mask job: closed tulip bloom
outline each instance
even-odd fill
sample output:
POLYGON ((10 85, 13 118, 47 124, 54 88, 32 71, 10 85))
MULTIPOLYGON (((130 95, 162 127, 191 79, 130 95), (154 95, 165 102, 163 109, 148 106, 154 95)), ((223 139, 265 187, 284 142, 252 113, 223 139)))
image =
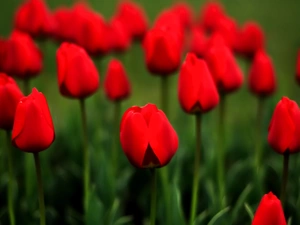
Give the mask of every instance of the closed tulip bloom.
POLYGON ((110 45, 111 50, 118 52, 122 52, 127 51, 131 44, 131 39, 127 29, 125 27, 123 22, 116 18, 113 18, 109 25, 110 25, 110 35, 111 47, 110 45))
POLYGON ((220 34, 223 38, 227 46, 231 49, 236 45, 237 37, 237 25, 234 19, 226 16, 224 16, 220 18, 216 24, 216 26, 214 32, 220 34))
POLYGON ((120 130, 120 139, 123 150, 128 159, 135 167, 142 168, 149 168, 162 167, 168 164, 176 152, 178 147, 178 138, 176 133, 164 113, 160 110, 158 110, 156 106, 152 104, 148 104, 143 107, 134 106, 128 109, 124 114, 122 118, 120 130))
POLYGON ((29 35, 18 31, 14 31, 6 42, 4 46, 2 62, 3 71, 9 74, 17 77, 22 79, 26 79, 37 76, 40 72, 42 68, 42 54, 29 35))
POLYGON ((276 80, 275 73, 272 61, 270 57, 262 50, 260 50, 256 52, 250 71, 249 78, 249 87, 252 93, 253 93, 259 96, 266 96, 270 95, 275 91, 276 87, 276 80))
POLYGON ((109 63, 105 80, 104 84, 104 88, 106 95, 110 100, 114 101, 118 101, 122 100, 126 98, 130 95, 131 89, 131 87, 124 68, 122 64, 119 60, 113 59, 112 59, 109 63))
POLYGON ((61 8, 57 8, 53 13, 53 17, 55 21, 55 28, 52 34, 53 38, 58 41, 75 41, 75 31, 73 26, 69 26, 74 22, 74 17, 73 10, 63 7, 59 7, 61 8))
POLYGON ((201 16, 200 21, 201 23, 207 31, 214 31, 220 18, 222 18, 225 14, 225 13, 221 4, 217 2, 210 2, 205 4, 201 12, 201 16))
POLYGON ((296 64, 296 78, 299 84, 300 82, 300 49, 298 52, 296 64))
POLYGON ((183 110, 189 113, 204 113, 214 108, 218 104, 219 100, 219 95, 216 87, 212 77, 205 61, 197 58, 195 54, 191 53, 188 53, 184 62, 181 68, 179 77, 178 86, 178 93, 179 101, 183 110))
POLYGON ((96 68, 93 62, 88 55, 84 49, 74 44, 67 43, 63 43, 57 51, 56 57, 57 65, 58 83, 61 94, 67 97, 73 98, 77 98, 81 99, 89 96, 96 92, 99 86, 99 76, 96 68))
POLYGON ((148 28, 148 20, 146 15, 142 7, 137 4, 137 3, 129 1, 124 1, 119 4, 116 16, 120 21, 123 21, 123 23, 131 37, 135 39, 142 39, 146 33, 148 28))
POLYGON ((229 48, 220 41, 218 42, 214 42, 214 45, 209 48, 206 53, 205 58, 219 91, 222 93, 228 93, 236 90, 242 85, 243 81, 243 75, 232 53, 229 48))
POLYGON ((271 192, 269 193, 264 195, 257 209, 252 222, 252 225, 287 225, 284 215, 283 209, 280 200, 271 192))
POLYGON ((15 16, 15 28, 19 30, 29 34, 33 37, 46 37, 52 34, 53 31, 55 27, 55 22, 50 13, 44 1, 42 0, 26 0, 19 8, 16 13, 15 16))
POLYGON ((144 41, 144 49, 146 64, 149 71, 154 74, 161 75, 170 75, 178 69, 180 64, 181 52, 179 40, 177 34, 171 31, 170 32, 166 29, 159 28, 155 28, 150 31, 147 34, 144 41))
POLYGON ((182 25, 185 29, 187 29, 191 27, 193 20, 193 14, 192 10, 188 4, 182 2, 174 5, 171 10, 175 12, 175 14, 177 14, 182 25))
POLYGON ((191 30, 191 37, 189 47, 189 52, 193 52, 194 53, 199 57, 204 57, 206 49, 207 43, 207 38, 203 30, 197 27, 193 27, 191 30))
POLYGON ((248 22, 244 24, 244 25, 241 29, 237 34, 237 39, 235 49, 237 52, 250 57, 254 56, 257 50, 264 49, 265 42, 265 39, 264 34, 262 29, 257 23, 253 22, 248 22))
POLYGON ((12 129, 15 115, 16 108, 19 101, 23 96, 23 95, 19 88, 17 84, 12 77, 10 77, 3 73, 0 73, 0 103, 1 107, 0 114, 0 129, 10 130, 12 129))
POLYGON ((15 146, 21 150, 25 152, 29 152, 36 153, 44 150, 48 148, 53 142, 55 138, 54 128, 49 108, 45 96, 34 87, 31 94, 26 97, 23 97, 19 102, 17 106, 13 128, 12 133, 12 141, 15 146))
POLYGON ((280 154, 283 154, 288 151, 290 153, 295 153, 300 151, 300 111, 298 106, 296 102, 291 100, 287 97, 283 97, 276 106, 269 126, 268 133, 268 141, 269 145, 273 148, 273 150, 280 154))

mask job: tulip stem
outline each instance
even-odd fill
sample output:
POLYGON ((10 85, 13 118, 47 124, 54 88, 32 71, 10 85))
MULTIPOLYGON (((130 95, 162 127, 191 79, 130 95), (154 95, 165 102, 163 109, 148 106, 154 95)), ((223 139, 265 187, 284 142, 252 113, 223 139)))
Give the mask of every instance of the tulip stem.
POLYGON ((161 79, 161 107, 164 112, 168 118, 169 104, 169 91, 168 76, 162 76, 161 79))
MULTIPOLYGON (((112 156, 113 163, 113 167, 115 170, 115 172, 117 172, 118 168, 118 157, 119 151, 118 153, 119 147, 119 133, 120 127, 119 129, 120 124, 119 119, 120 121, 121 107, 121 101, 116 101, 114 105, 114 122, 115 124, 114 129, 115 127, 114 133, 115 139, 114 137, 113 144, 113 152, 112 150, 113 158, 112 156)), ((116 175, 116 173, 114 174, 116 175)))
POLYGON ((39 199, 40 213, 40 225, 46 225, 45 210, 44 196, 43 187, 41 172, 41 168, 39 156, 39 153, 33 153, 34 157, 35 165, 36 169, 36 173, 38 186, 39 199))
POLYGON ((289 155, 290 155, 289 151, 287 151, 284 153, 283 166, 282 178, 281 195, 281 199, 280 197, 282 205, 284 206, 286 197, 286 189, 288 180, 288 176, 289 160, 289 155))
POLYGON ((156 215, 156 194, 156 169, 151 169, 151 197, 150 220, 150 225, 155 225, 156 215))
POLYGON ((12 151, 11 144, 11 136, 10 131, 8 131, 6 132, 7 140, 7 149, 8 163, 8 167, 9 179, 7 188, 8 202, 8 209, 9 213, 10 225, 15 225, 14 205, 13 192, 13 182, 14 178, 13 173, 12 151))
POLYGON ((83 135, 83 179, 84 185, 83 183, 84 189, 84 194, 83 203, 85 215, 86 215, 87 209, 88 209, 89 195, 90 171, 89 155, 88 146, 88 139, 87 124, 87 120, 85 103, 84 99, 80 99, 80 106, 82 123, 83 135))
POLYGON ((263 97, 259 97, 258 100, 257 113, 256 130, 255 147, 256 151, 255 166, 257 171, 259 170, 261 166, 262 148, 262 126, 263 118, 264 106, 264 102, 265 102, 263 97))
POLYGON ((197 206, 198 194, 199 184, 199 180, 200 160, 200 155, 201 135, 201 114, 196 114, 196 119, 195 123, 196 131, 196 147, 195 151, 194 168, 193 180, 192 195, 191 207, 190 214, 190 225, 193 225, 196 216, 197 206))
POLYGON ((219 108, 219 143, 219 150, 217 153, 217 175, 219 194, 219 199, 220 209, 224 208, 226 204, 225 193, 224 164, 224 156, 225 152, 224 141, 224 134, 225 136, 224 128, 225 112, 226 96, 221 94, 221 98, 219 108))

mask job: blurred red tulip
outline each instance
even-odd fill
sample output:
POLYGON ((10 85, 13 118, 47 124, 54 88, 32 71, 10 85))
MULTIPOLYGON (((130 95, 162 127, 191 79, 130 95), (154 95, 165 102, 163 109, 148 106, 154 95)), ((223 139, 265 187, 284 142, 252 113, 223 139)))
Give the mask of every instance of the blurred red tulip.
POLYGON ((127 50, 130 46, 131 42, 131 38, 129 33, 125 26, 123 22, 116 18, 113 18, 110 23, 110 46, 111 50, 118 52, 123 52, 127 50))
POLYGON ((147 32, 148 22, 146 15, 144 11, 141 6, 134 2, 128 1, 124 1, 119 4, 116 15, 116 19, 117 18, 124 23, 123 24, 127 29, 128 33, 129 33, 131 38, 138 39, 142 39, 146 33, 147 32))
POLYGON ((201 12, 200 17, 201 15, 200 22, 207 31, 214 31, 220 18, 224 17, 225 13, 221 4, 216 1, 214 2, 209 2, 204 5, 201 12))
POLYGON ((218 104, 219 100, 219 96, 218 91, 215 85, 214 81, 205 61, 197 58, 195 54, 192 53, 188 53, 184 62, 182 65, 180 72, 178 84, 178 95, 181 106, 185 112, 190 113, 203 113, 208 111, 214 108, 218 104))
POLYGON ((284 214, 280 200, 271 192, 269 193, 264 195, 257 209, 252 222, 252 225, 286 225, 286 221, 284 215, 284 214))
POLYGON ((171 10, 176 14, 178 15, 180 21, 183 28, 187 29, 191 27, 192 26, 193 18, 193 13, 191 8, 188 4, 184 2, 179 2, 181 3, 176 3, 172 8, 171 10))
POLYGON ((10 130, 12 129, 15 115, 16 108, 19 101, 23 96, 23 95, 17 84, 12 77, 10 77, 3 73, 0 73, 0 103, 1 107, 0 114, 0 128, 3 129, 10 130))
POLYGON ((300 151, 300 111, 298 106, 296 102, 291 100, 287 97, 283 97, 276 106, 269 126, 268 141, 270 146, 278 153, 283 154, 287 151, 290 153, 295 153, 300 151))
POLYGON ((276 86, 276 80, 275 73, 272 61, 270 57, 262 50, 260 50, 256 52, 250 71, 249 78, 249 87, 252 92, 253 93, 259 96, 266 96, 270 95, 275 92, 276 86))
POLYGON ((238 53, 251 57, 259 50, 264 48, 265 43, 265 39, 264 34, 262 29, 257 23, 253 22, 246 22, 243 27, 238 31, 236 44, 235 49, 238 53))
POLYGON ((296 61, 297 59, 296 64, 296 78, 299 84, 300 84, 300 49, 298 52, 297 58, 296 61))
POLYGON ((160 28, 154 28, 148 32, 143 43, 144 47, 145 58, 147 67, 150 72, 157 75, 169 75, 176 71, 179 68, 181 55, 181 50, 180 45, 177 34, 171 30, 160 28))
POLYGON ((223 38, 227 46, 231 49, 233 49, 236 44, 237 38, 237 25, 234 19, 226 16, 223 16, 217 21, 214 32, 220 34, 223 38))
POLYGON ((168 164, 177 150, 178 146, 178 138, 176 133, 172 126, 163 112, 157 108, 154 104, 148 104, 143 107, 134 106, 128 109, 124 114, 122 118, 120 130, 120 139, 123 150, 128 159, 135 167, 142 168, 149 168, 162 167, 168 164))
POLYGON ((106 95, 110 100, 114 101, 118 101, 122 100, 126 98, 130 95, 131 89, 131 87, 124 68, 121 62, 115 59, 112 59, 109 63, 108 67, 104 84, 104 88, 106 95))
POLYGON ((74 98, 85 98, 91 95, 96 92, 99 86, 99 77, 97 69, 92 61, 84 49, 74 44, 67 43, 63 43, 57 51, 56 57, 57 65, 58 83, 61 94, 67 97, 74 98))
POLYGON ((38 75, 42 69, 42 55, 40 51, 31 38, 28 34, 18 31, 14 31, 9 38, 5 43, 3 47, 2 64, 2 70, 6 73, 17 77, 23 79, 27 79, 38 75))
POLYGON ((27 0, 17 9, 14 20, 15 28, 23 32, 27 33, 33 37, 43 38, 47 37, 51 35, 55 26, 55 21, 47 8, 46 3, 42 0, 27 0))
POLYGON ((242 85, 243 81, 243 75, 232 53, 228 47, 222 43, 222 38, 217 41, 212 42, 213 45, 209 47, 206 53, 205 58, 220 93, 228 93, 236 90, 242 85))
POLYGON ((42 151, 48 148, 53 142, 55 138, 54 128, 49 108, 45 96, 35 88, 33 88, 32 93, 26 97, 23 97, 19 102, 17 106, 13 128, 12 133, 12 141, 15 146, 21 150, 25 152, 32 152, 34 153, 42 151))
POLYGON ((199 57, 204 57, 207 45, 207 38, 204 31, 201 29, 197 27, 193 27, 191 30, 191 37, 189 47, 188 46, 189 51, 194 53, 199 57))
POLYGON ((75 40, 75 34, 76 28, 75 30, 74 26, 70 26, 71 23, 72 25, 74 21, 74 17, 73 10, 63 7, 59 7, 61 8, 57 8, 53 13, 53 17, 56 22, 56 25, 52 35, 54 36, 52 37, 58 41, 64 42, 65 41, 69 41, 74 42, 75 40))

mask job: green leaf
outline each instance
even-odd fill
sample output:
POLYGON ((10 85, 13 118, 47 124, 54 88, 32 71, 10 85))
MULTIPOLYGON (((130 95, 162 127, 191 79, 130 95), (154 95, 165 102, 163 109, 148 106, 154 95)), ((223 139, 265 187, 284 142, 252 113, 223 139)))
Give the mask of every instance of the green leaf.
POLYGON ((132 217, 130 216, 124 216, 120 218, 113 224, 116 225, 121 225, 126 224, 132 222, 132 217))
POLYGON ((292 225, 292 218, 291 216, 288 220, 287 225, 292 225))
POLYGON ((117 215, 120 204, 119 198, 118 200, 117 197, 114 201, 112 206, 110 210, 107 215, 107 218, 108 224, 112 225, 115 223, 113 222, 117 220, 117 215))
POLYGON ((229 211, 230 207, 229 206, 225 208, 218 212, 210 221, 207 225, 213 225, 222 217, 229 211))
POLYGON ((207 218, 208 214, 209 214, 207 210, 206 210, 202 212, 196 217, 194 224, 194 225, 198 225, 202 224, 205 219, 207 218))
POLYGON ((87 218, 87 225, 103 224, 104 222, 104 218, 105 208, 100 200, 96 194, 96 193, 93 189, 90 193, 89 202, 86 216, 87 218))
POLYGON ((247 202, 243 204, 245 205, 244 206, 252 222, 254 215, 253 211, 247 202))
POLYGON ((171 190, 171 201, 172 205, 171 210, 171 224, 174 225, 183 225, 187 224, 185 222, 184 215, 182 207, 180 190, 176 184, 173 184, 171 190))

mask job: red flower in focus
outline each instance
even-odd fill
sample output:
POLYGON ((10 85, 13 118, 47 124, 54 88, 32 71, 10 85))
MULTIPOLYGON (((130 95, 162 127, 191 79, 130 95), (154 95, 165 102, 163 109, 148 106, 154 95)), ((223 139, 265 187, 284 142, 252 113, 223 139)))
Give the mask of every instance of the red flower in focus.
POLYGON ((104 84, 104 88, 106 95, 110 100, 114 101, 118 101, 122 100, 126 98, 130 95, 131 89, 131 87, 124 68, 121 62, 115 59, 112 59, 109 63, 105 80, 104 84))
POLYGON ((73 98, 85 98, 91 95, 96 92, 99 86, 99 77, 98 72, 93 62, 88 55, 84 49, 74 44, 67 43, 63 43, 57 51, 56 57, 57 65, 58 83, 61 94, 68 97, 73 98))
POLYGON ((53 142, 55 138, 54 128, 51 115, 49 109, 45 96, 34 87, 31 94, 26 97, 23 97, 19 102, 17 106, 13 128, 12 133, 12 141, 15 146, 21 150, 25 152, 34 152, 34 153, 42 151, 48 148, 53 142))
POLYGON ((287 151, 290 153, 295 153, 300 151, 300 111, 298 106, 296 102, 291 100, 287 97, 283 97, 277 104, 275 109, 269 126, 268 135, 268 141, 270 146, 278 153, 283 154, 287 151))
POLYGON ((212 74, 215 82, 218 88, 221 93, 228 93, 236 90, 242 85, 243 81, 243 75, 232 53, 228 47, 222 43, 221 39, 217 39, 220 41, 215 41, 212 46, 209 47, 206 53, 205 58, 212 74))
POLYGON ((196 55, 192 53, 188 53, 184 62, 182 65, 180 72, 178 84, 178 93, 179 101, 183 110, 189 113, 203 113, 208 111, 214 108, 218 104, 219 100, 219 94, 209 70, 205 61, 201 59, 197 59, 196 55))
POLYGON ((110 37, 111 41, 110 46, 111 49, 117 52, 123 52, 127 50, 130 46, 131 42, 131 39, 127 29, 126 28, 123 22, 116 18, 113 18, 110 23, 110 37))
POLYGON ((193 27, 191 31, 191 37, 189 47, 189 52, 193 52, 194 53, 199 57, 204 57, 207 45, 207 38, 204 31, 201 29, 197 27, 193 27))
POLYGON ((126 28, 131 38, 138 39, 142 39, 146 33, 147 31, 148 23, 146 15, 143 9, 136 3, 129 1, 125 1, 121 3, 120 3, 116 14, 116 18, 117 18, 124 23, 123 24, 126 28))
POLYGON ((146 36, 143 44, 145 56, 146 64, 149 71, 154 74, 161 75, 170 75, 178 69, 180 64, 181 52, 180 44, 178 38, 177 33, 173 32, 170 30, 159 28, 155 28, 147 32, 146 36))
POLYGON ((253 22, 246 22, 239 32, 238 30, 236 45, 235 49, 238 53, 251 57, 259 50, 264 48, 265 43, 265 39, 264 34, 262 29, 257 23, 253 22))
POLYGON ((129 161, 136 167, 141 168, 149 168, 162 167, 168 164, 177 150, 178 146, 178 138, 176 133, 164 113, 160 110, 158 110, 156 106, 152 104, 148 104, 143 107, 134 106, 128 109, 124 114, 122 118, 120 130, 120 139, 122 148, 129 161))
POLYGON ((300 82, 300 51, 299 49, 296 63, 296 78, 299 84, 300 82))
POLYGON ((31 77, 37 76, 40 72, 42 68, 42 54, 29 35, 18 31, 14 31, 11 35, 9 39, 5 42, 3 46, 2 59, 2 70, 6 73, 17 77, 23 79, 27 79, 31 77))
POLYGON ((10 77, 3 73, 0 73, 0 103, 1 107, 0 114, 0 128, 8 130, 12 129, 15 115, 16 108, 19 101, 23 96, 23 95, 19 88, 17 84, 13 79, 14 78, 10 77))
POLYGON ((214 31, 220 18, 224 17, 225 14, 223 8, 221 4, 217 2, 210 2, 205 4, 201 12, 201 16, 200 21, 203 26, 207 31, 214 31))
POLYGON ((249 78, 249 87, 251 91, 255 94, 259 96, 266 96, 271 94, 275 91, 276 87, 276 80, 275 73, 271 58, 262 50, 260 50, 256 52, 250 71, 249 78))
POLYGON ((286 221, 284 215, 284 214, 280 200, 271 192, 269 193, 264 195, 257 209, 252 222, 252 225, 286 225, 286 221))
POLYGON ((21 31, 29 34, 33 37, 43 37, 43 38, 51 35, 55 27, 55 21, 52 17, 44 1, 42 0, 26 0, 17 10, 14 18, 15 28, 21 31))

